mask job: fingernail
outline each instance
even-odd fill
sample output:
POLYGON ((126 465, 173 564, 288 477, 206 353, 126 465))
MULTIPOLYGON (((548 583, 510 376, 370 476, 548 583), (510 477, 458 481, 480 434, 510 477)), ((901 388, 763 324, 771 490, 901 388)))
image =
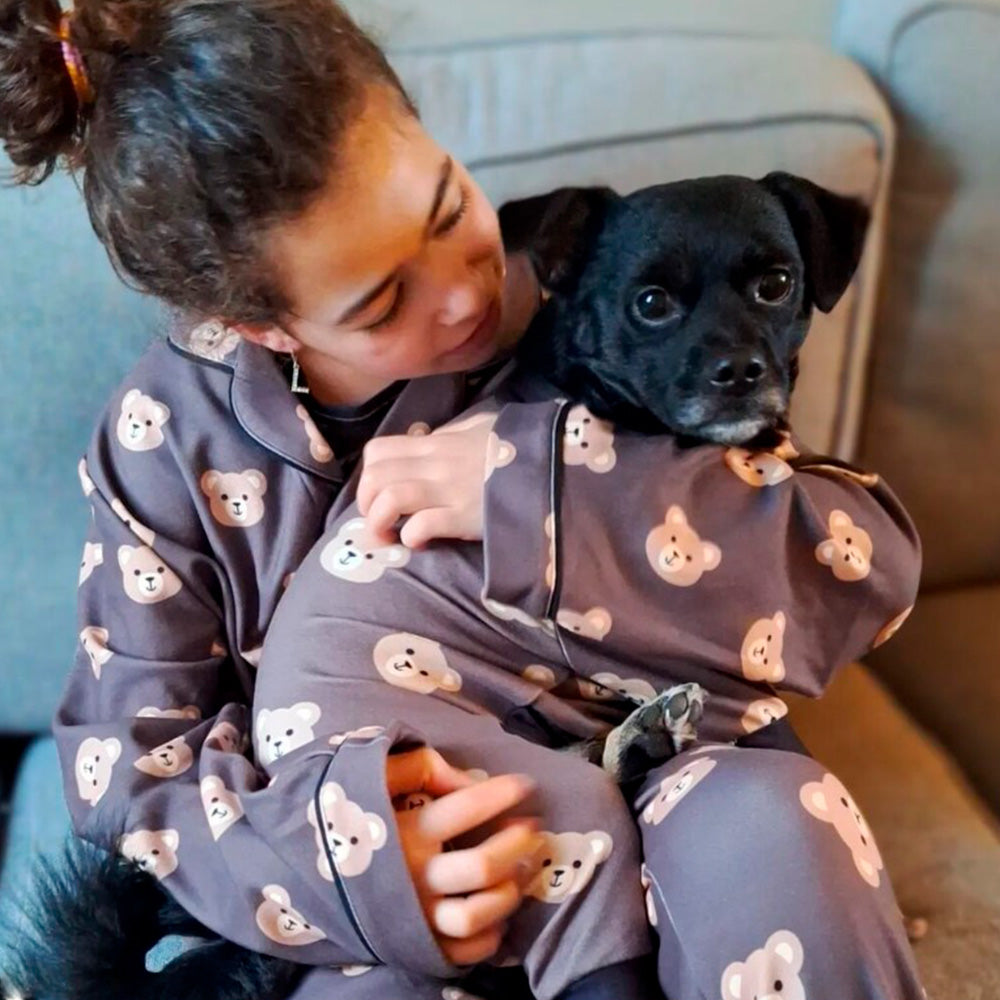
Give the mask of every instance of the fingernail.
POLYGON ((515 774, 514 777, 520 790, 526 793, 533 792, 537 787, 537 783, 531 776, 524 774, 515 774))

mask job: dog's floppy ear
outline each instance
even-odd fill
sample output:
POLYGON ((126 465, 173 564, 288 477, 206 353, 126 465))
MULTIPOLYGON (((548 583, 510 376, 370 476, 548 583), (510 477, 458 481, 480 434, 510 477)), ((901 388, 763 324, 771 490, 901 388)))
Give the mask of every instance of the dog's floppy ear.
POLYGON ((830 312, 847 288, 859 263, 870 215, 866 206, 859 200, 838 195, 803 178, 782 172, 772 172, 758 182, 781 201, 789 219, 805 265, 806 289, 816 306, 823 312, 830 312))
POLYGON ((565 187, 543 195, 505 203, 498 212, 502 237, 507 252, 526 251, 531 259, 542 287, 554 292, 567 291, 579 276, 588 248, 600 229, 609 204, 619 197, 608 187, 565 187))

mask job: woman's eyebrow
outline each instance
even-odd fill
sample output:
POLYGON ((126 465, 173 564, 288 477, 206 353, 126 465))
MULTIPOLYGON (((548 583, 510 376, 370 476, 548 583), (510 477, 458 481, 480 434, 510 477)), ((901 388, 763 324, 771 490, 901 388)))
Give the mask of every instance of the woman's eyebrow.
MULTIPOLYGON (((397 277, 398 268, 364 294, 353 304, 335 321, 335 325, 341 325, 349 322, 364 310, 368 305, 379 297, 382 293, 397 277)), ((438 183, 425 227, 425 240, 430 233, 442 204, 450 181, 454 166, 453 159, 449 155, 444 161, 440 170, 438 183)))

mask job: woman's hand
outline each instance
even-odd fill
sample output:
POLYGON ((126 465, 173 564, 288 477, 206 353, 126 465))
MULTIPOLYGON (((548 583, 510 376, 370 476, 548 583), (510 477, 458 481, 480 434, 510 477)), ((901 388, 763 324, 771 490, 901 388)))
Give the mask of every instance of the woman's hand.
POLYGON ((502 940, 506 920, 520 905, 525 887, 538 870, 542 843, 535 818, 517 818, 473 848, 445 852, 444 843, 471 830, 526 799, 535 785, 524 775, 501 775, 479 782, 447 763, 439 753, 427 747, 387 758, 387 786, 392 797, 424 791, 435 798, 421 807, 395 812, 401 845, 427 919, 443 953, 455 965, 477 964, 495 954, 502 940))
POLYGON ((424 436, 397 435, 374 438, 366 444, 357 497, 360 513, 366 518, 369 537, 374 544, 387 545, 396 541, 394 526, 401 517, 408 517, 398 539, 409 548, 419 548, 435 538, 452 538, 473 541, 482 539, 485 476, 490 436, 497 415, 482 413, 424 436))

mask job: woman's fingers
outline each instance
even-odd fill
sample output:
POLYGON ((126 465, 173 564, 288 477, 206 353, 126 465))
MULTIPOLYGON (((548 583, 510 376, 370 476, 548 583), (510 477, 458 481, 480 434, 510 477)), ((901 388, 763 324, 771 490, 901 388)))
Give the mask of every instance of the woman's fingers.
POLYGON ((520 906, 521 894, 519 886, 513 881, 505 881, 485 891, 476 893, 466 898, 455 897, 436 900, 431 907, 431 923, 435 930, 446 937, 467 939, 493 927, 508 918, 520 906))
POLYGON ((474 848, 449 851, 436 855, 427 862, 423 874, 423 886, 435 895, 454 895, 488 889, 504 882, 513 881, 523 885, 536 873, 540 865, 543 840, 537 831, 537 820, 523 819, 492 835, 474 848))
POLYGON ((447 841, 471 830, 521 802, 530 795, 535 788, 535 782, 526 775, 499 775, 471 785, 436 799, 418 811, 415 821, 418 830, 429 839, 437 841, 447 841))
POLYGON ((409 549, 421 549, 431 541, 440 538, 457 538, 461 536, 462 526, 454 510, 447 507, 434 507, 419 511, 409 518, 399 533, 399 541, 409 549))
POLYGON ((499 948, 506 928, 502 926, 495 926, 481 932, 472 938, 439 938, 438 943, 448 960, 455 965, 473 965, 492 957, 499 948))
POLYGON ((386 772, 387 788, 392 799, 399 795, 425 791, 436 797, 475 785, 477 781, 463 771, 452 766, 436 751, 427 747, 403 753, 389 755, 386 762, 386 772))

